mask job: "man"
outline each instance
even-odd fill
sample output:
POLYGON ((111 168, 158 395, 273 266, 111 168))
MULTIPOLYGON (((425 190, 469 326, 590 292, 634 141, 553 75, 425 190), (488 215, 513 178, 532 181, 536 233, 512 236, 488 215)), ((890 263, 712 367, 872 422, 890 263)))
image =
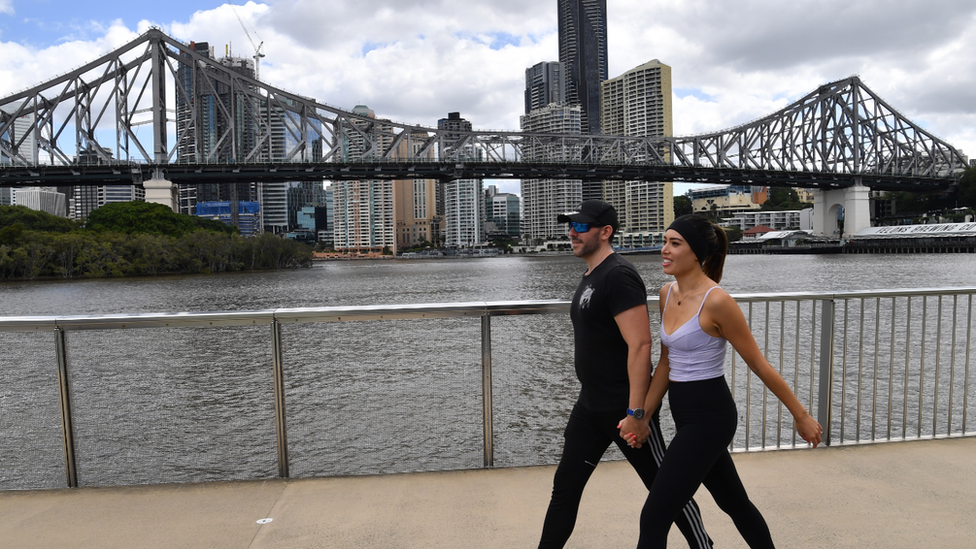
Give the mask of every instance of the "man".
MULTIPOLYGON (((572 533, 585 484, 611 442, 615 442, 649 489, 665 452, 665 444, 658 423, 658 411, 645 412, 642 408, 651 377, 651 338, 647 307, 646 286, 632 264, 613 252, 611 241, 618 227, 617 212, 608 202, 588 199, 581 204, 578 211, 559 215, 557 221, 571 224, 568 231, 574 255, 585 260, 588 268, 579 284, 571 305, 575 347, 575 369, 581 384, 581 390, 565 430, 564 451, 554 477, 552 494, 543 529, 540 549, 562 548, 572 533), (634 433, 642 443, 632 449, 619 433, 634 433)), ((711 548, 711 541, 703 527, 697 505, 692 500, 676 522, 692 548, 711 548)))

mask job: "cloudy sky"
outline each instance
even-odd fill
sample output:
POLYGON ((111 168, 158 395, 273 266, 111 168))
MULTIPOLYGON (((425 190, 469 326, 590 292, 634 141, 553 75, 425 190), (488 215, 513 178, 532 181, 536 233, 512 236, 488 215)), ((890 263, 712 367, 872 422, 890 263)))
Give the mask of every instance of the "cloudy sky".
MULTIPOLYGON (((178 40, 209 41, 221 54, 228 45, 236 56, 252 56, 255 44, 263 43, 262 79, 272 85, 345 109, 364 103, 385 119, 432 126, 449 112, 458 111, 478 129, 517 129, 523 107, 524 69, 538 62, 558 60, 556 0, 494 0, 490 2, 459 2, 455 0, 271 0, 233 5, 211 0, 167 0, 163 2, 48 0, 0 0, 0 98, 93 60, 156 25, 178 40)), ((675 135, 715 131, 758 118, 781 108, 824 83, 856 75, 897 110, 970 156, 976 157, 976 5, 972 0, 742 0, 735 2, 716 0, 608 0, 609 76, 613 77, 654 58, 672 66, 675 135)))

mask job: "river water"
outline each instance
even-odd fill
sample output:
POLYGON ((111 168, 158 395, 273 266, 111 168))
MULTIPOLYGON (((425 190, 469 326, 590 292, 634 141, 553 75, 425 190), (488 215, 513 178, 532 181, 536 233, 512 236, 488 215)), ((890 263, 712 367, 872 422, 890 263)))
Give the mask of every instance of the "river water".
MULTIPOLYGON (((278 476, 270 334, 267 326, 71 331, 67 334, 68 366, 79 480, 82 486, 267 478, 278 476)), ((440 319, 299 324, 282 327, 290 475, 295 477, 472 468, 483 466, 481 337, 479 319, 440 319)), ((472 259, 340 261, 317 263, 310 270, 103 280, 0 282, 0 316, 43 316, 192 311, 230 311, 304 307, 569 299, 586 267, 580 259, 569 256, 512 256, 472 259)), ((496 466, 545 464, 558 460, 562 428, 578 389, 572 367, 572 328, 566 315, 528 315, 492 318, 494 462, 496 466)), ((64 464, 53 335, 49 333, 0 333, 0 366, 6 374, 0 392, 0 489, 53 488, 64 486, 64 464)), ((976 286, 976 254, 922 255, 865 255, 729 256, 722 284, 731 294, 976 286)), ((659 255, 629 256, 652 291, 669 280, 661 272, 659 255)))
MULTIPOLYGON (((258 310, 274 308, 557 299, 570 299, 585 267, 580 259, 568 256, 507 256, 477 259, 381 260, 319 262, 309 269, 290 271, 118 279, 0 282, 0 316, 66 315, 152 312, 258 310)), ((831 291, 970 286, 976 284, 976 254, 871 255, 867 254, 840 254, 836 255, 729 255, 722 284, 732 294, 807 291, 831 291)), ((652 291, 670 280, 661 271, 659 255, 628 255, 652 291)))

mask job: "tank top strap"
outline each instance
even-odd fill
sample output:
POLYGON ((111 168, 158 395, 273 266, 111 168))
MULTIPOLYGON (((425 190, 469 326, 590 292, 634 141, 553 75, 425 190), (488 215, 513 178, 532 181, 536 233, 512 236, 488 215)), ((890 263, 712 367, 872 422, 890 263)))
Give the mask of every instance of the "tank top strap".
POLYGON ((706 291, 706 292, 702 299, 698 312, 696 316, 700 315, 701 311, 703 308, 705 301, 712 290, 713 290, 720 287, 716 285, 706 291))
POLYGON ((673 280, 669 285, 664 308, 666 310, 670 297, 672 288, 675 283, 673 280))

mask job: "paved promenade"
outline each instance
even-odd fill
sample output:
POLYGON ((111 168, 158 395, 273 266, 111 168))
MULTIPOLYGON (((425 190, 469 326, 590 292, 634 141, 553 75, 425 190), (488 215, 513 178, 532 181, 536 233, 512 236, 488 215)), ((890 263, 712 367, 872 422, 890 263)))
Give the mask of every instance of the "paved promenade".
MULTIPOLYGON (((537 542, 551 487, 553 467, 520 468, 381 476, 215 483, 0 493, 0 549, 94 548, 147 549, 197 548, 242 549, 385 548, 533 548, 537 542)), ((779 548, 976 548, 976 438, 967 438, 734 455, 734 459, 753 500, 764 513, 779 548)), ((626 462, 601 463, 586 491, 577 528, 568 548, 630 548, 636 546, 639 513, 646 492, 626 462)), ((706 491, 697 496, 716 547, 726 549, 745 547, 728 518, 716 508, 706 491)), ((676 529, 672 530, 670 547, 686 547, 676 529)))

